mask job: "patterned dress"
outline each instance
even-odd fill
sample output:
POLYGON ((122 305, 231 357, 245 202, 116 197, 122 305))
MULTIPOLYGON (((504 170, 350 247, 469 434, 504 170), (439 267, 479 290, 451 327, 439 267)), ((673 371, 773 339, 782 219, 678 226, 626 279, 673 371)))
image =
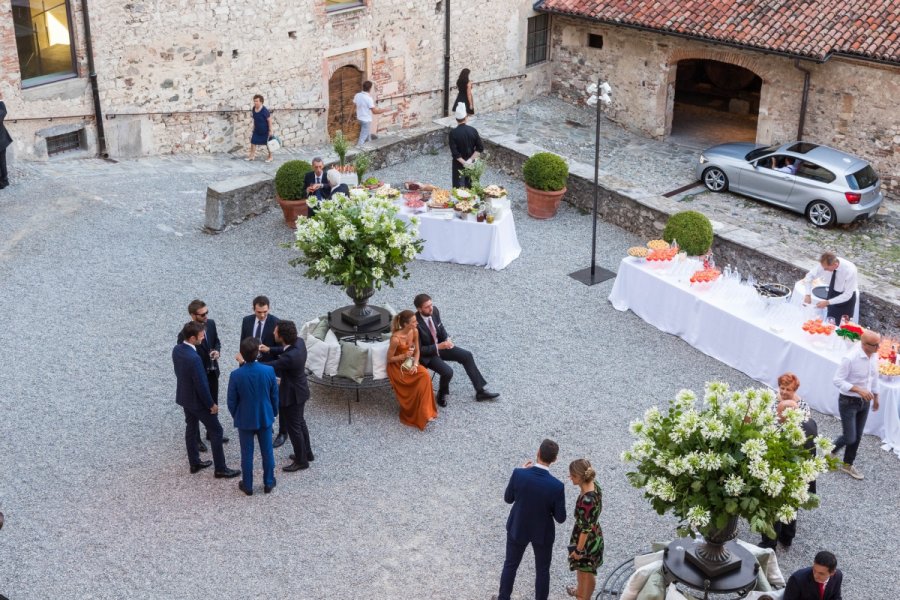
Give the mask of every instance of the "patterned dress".
POLYGON ((588 533, 584 548, 584 553, 577 559, 569 557, 569 568, 573 571, 578 570, 596 575, 598 567, 603 564, 604 539, 599 522, 599 517, 602 510, 602 492, 595 480, 594 490, 581 494, 577 500, 574 513, 575 521, 569 544, 577 547, 579 538, 582 533, 588 533))

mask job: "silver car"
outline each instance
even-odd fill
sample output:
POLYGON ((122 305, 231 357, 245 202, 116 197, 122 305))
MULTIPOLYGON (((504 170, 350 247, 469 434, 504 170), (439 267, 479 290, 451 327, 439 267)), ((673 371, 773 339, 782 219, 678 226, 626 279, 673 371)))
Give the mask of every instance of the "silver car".
POLYGON ((780 206, 806 215, 809 221, 818 227, 827 227, 837 223, 851 223, 874 216, 883 201, 881 182, 877 174, 867 161, 832 148, 808 142, 791 142, 783 145, 764 146, 751 143, 733 143, 718 145, 704 151, 700 156, 695 174, 710 191, 719 192, 728 190, 780 206))

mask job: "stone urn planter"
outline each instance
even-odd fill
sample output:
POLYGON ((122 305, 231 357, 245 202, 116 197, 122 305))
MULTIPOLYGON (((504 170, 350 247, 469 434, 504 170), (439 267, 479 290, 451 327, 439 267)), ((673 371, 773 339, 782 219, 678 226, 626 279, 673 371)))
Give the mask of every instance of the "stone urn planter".
POLYGON ((282 210, 284 215, 284 219, 286 224, 293 229, 296 229, 296 221, 299 216, 308 217, 308 207, 306 199, 296 200, 283 200, 276 192, 276 199, 282 210))
POLYGON ((362 327, 380 319, 380 315, 372 307, 368 305, 369 299, 373 296, 375 292, 374 288, 357 288, 351 285, 345 288, 346 293, 354 301, 354 306, 343 311, 342 317, 346 322, 358 327, 362 327))
POLYGON ((527 200, 527 211, 530 216, 537 219, 548 219, 553 217, 557 213, 560 202, 563 196, 566 192, 567 188, 557 191, 545 191, 533 188, 526 184, 527 200))

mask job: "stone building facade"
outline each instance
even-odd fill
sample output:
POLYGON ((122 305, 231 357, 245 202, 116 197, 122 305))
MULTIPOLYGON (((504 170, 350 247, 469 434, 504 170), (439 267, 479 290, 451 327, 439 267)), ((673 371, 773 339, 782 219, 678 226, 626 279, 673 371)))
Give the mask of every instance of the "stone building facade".
MULTIPOLYGON (((340 112, 345 123, 354 121, 346 109, 348 91, 367 78, 376 83, 375 99, 390 111, 378 117, 380 130, 411 127, 444 115, 445 2, 450 2, 450 103, 456 97, 455 80, 463 67, 471 68, 476 110, 485 111, 509 106, 549 88, 548 62, 525 68, 527 20, 535 15, 530 0, 352 0, 339 3, 332 0, 92 0, 87 4, 106 152, 113 158, 160 153, 228 152, 249 144, 252 95, 260 92, 273 113, 276 132, 286 145, 323 142, 340 122, 334 116, 340 112)), ((0 0, 0 94, 9 108, 8 126, 15 140, 13 159, 47 159, 47 137, 78 130, 84 154, 96 154, 99 150, 87 58, 87 41, 82 0, 68 0, 77 76, 28 88, 23 82, 13 24, 13 7, 29 0, 0 0)))

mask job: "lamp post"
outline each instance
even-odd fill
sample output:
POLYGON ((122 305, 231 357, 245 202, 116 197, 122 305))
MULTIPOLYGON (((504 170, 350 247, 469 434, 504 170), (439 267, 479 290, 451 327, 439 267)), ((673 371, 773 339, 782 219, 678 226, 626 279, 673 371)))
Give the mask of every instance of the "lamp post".
POLYGON ((586 102, 590 105, 596 107, 595 152, 594 187, 592 219, 592 250, 590 267, 571 273, 571 277, 589 286, 603 282, 615 277, 615 273, 596 265, 597 220, 598 216, 599 186, 599 150, 601 105, 610 105, 612 88, 609 84, 598 79, 598 83, 589 85, 587 91, 590 95, 586 102))

